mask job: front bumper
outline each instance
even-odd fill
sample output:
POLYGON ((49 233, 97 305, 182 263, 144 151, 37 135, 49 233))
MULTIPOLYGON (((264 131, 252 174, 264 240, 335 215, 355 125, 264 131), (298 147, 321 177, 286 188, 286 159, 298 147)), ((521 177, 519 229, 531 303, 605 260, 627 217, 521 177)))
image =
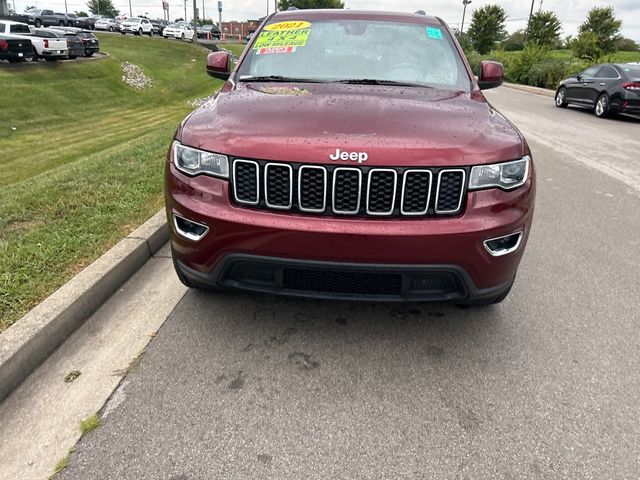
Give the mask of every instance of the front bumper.
POLYGON ((395 218, 391 219, 326 217, 247 209, 231 204, 228 181, 205 176, 189 177, 176 170, 172 163, 167 162, 166 183, 166 205, 177 268, 196 284, 316 297, 470 302, 498 296, 509 288, 514 278, 525 247, 533 216, 535 186, 533 166, 527 184, 510 192, 493 189, 475 191, 467 193, 466 208, 460 216, 441 218, 395 218), (518 250, 503 256, 492 256, 482 244, 485 240, 522 231, 523 235, 518 250), (173 223, 173 213, 210 227, 208 233, 199 241, 188 240, 178 234, 173 223), (356 283, 356 288, 334 288, 327 284, 346 280, 356 283), (372 291, 363 288, 368 284, 375 285, 372 291))

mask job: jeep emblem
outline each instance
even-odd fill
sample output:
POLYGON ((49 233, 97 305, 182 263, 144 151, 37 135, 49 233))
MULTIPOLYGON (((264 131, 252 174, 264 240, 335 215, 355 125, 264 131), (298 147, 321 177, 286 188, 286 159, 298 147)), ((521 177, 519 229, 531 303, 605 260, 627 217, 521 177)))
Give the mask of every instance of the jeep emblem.
POLYGON ((341 160, 345 160, 345 161, 349 160, 354 162, 363 163, 368 160, 368 154, 365 152, 351 152, 341 151, 340 149, 336 149, 335 153, 329 156, 330 159, 334 161, 341 160))

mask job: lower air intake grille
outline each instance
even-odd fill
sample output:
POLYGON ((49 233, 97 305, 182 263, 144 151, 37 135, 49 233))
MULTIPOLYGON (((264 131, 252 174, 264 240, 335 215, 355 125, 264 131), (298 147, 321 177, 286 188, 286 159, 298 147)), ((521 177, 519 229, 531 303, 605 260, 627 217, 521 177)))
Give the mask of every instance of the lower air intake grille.
POLYGON ((337 271, 318 269, 306 269, 284 268, 283 284, 284 288, 293 290, 329 293, 370 295, 399 295, 402 287, 402 278, 400 274, 369 273, 362 272, 337 271))

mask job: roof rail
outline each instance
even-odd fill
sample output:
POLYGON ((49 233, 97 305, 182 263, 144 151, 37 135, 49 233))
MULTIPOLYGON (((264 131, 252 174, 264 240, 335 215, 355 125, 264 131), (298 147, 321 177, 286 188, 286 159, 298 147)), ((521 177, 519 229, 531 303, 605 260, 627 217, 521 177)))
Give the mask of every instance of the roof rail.
POLYGON ((423 10, 418 10, 414 12, 414 14, 419 15, 426 15, 426 12, 423 10))

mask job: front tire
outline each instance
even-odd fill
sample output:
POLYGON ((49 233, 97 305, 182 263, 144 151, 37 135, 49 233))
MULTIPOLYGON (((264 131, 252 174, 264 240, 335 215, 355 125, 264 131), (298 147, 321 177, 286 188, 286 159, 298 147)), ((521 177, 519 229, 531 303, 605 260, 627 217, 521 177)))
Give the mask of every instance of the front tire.
POLYGON ((140 28, 138 31, 138 35, 141 36, 142 36, 143 32, 144 31, 140 28))
POLYGON ((35 26, 36 28, 40 28, 42 26, 42 22, 40 20, 36 20, 35 22, 35 26))
POLYGON ((115 29, 111 26, 108 28, 109 32, 113 32, 114 30, 115 29))
POLYGON ((153 37, 154 35, 154 34, 153 30, 150 30, 148 34, 150 36, 148 37, 153 37))
POLYGON ((597 98, 594 110, 594 114, 599 118, 605 118, 609 115, 610 111, 610 106, 608 94, 604 93, 597 98))
POLYGON ((556 93, 555 98, 555 103, 556 107, 561 108, 566 108, 568 104, 567 105, 566 98, 566 89, 565 87, 561 87, 556 93))
POLYGON ((181 40, 184 40, 185 39, 185 35, 183 32, 181 35, 181 40))

